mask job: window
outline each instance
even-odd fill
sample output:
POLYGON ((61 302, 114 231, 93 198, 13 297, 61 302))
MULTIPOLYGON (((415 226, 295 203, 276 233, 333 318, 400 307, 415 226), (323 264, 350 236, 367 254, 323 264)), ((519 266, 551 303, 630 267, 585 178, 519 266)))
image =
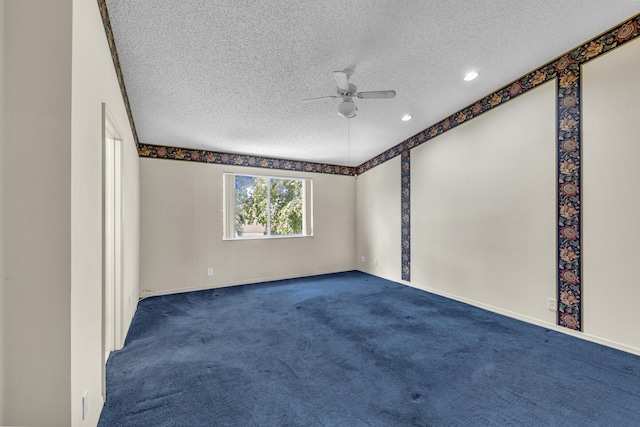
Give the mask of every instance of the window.
POLYGON ((224 228, 223 239, 267 238, 312 236, 311 208, 312 180, 308 179, 248 175, 234 174, 228 173, 223 175, 224 185, 224 228))

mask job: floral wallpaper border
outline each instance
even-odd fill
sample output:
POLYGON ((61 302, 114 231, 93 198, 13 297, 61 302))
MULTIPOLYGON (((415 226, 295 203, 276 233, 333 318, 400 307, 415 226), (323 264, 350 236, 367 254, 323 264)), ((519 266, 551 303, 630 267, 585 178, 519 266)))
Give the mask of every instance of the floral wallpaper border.
POLYGON ((569 52, 557 58, 506 86, 457 112, 437 123, 356 167, 357 174, 361 174, 401 154, 405 149, 409 149, 422 144, 445 132, 482 114, 550 80, 557 78, 573 79, 565 73, 571 72, 579 78, 579 69, 580 65, 637 37, 640 18, 640 13, 619 26, 613 28, 569 52))
POLYGON ((557 79, 557 131, 558 225, 557 229, 558 271, 558 300, 557 321, 558 325, 578 331, 582 331, 581 196, 581 112, 580 103, 581 65, 638 37, 640 26, 640 14, 598 36, 448 117, 356 167, 342 166, 182 148, 140 144, 136 133, 130 106, 119 62, 105 0, 97 0, 121 90, 140 157, 157 158, 198 162, 354 176, 361 174, 401 154, 401 227, 402 261, 401 274, 403 280, 410 281, 410 150, 415 147, 480 115, 552 79, 557 79))
POLYGON ((136 146, 139 146, 139 141, 133 118, 128 96, 126 89, 117 51, 106 3, 106 0, 97 0, 101 16, 109 47, 117 78, 127 113, 129 122, 133 135, 136 146))
POLYGON ((215 152, 206 150, 188 149, 177 147, 171 147, 143 144, 139 144, 138 149, 140 157, 178 160, 227 165, 241 166, 306 172, 352 176, 356 173, 354 167, 290 160, 286 160, 256 156, 215 152))

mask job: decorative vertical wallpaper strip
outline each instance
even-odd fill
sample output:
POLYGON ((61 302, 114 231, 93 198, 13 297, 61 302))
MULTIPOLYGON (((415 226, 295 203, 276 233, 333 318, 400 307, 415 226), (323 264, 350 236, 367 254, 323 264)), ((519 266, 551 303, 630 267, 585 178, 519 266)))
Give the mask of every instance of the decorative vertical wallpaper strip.
POLYGON ((558 82, 558 105, 557 109, 558 127, 558 301, 558 325, 568 328, 581 331, 583 327, 582 312, 583 291, 582 284, 581 239, 582 235, 581 222, 581 146, 582 142, 581 127, 581 99, 580 95, 581 65, 639 36, 640 14, 621 25, 595 38, 560 58, 554 64, 559 75, 558 82))
POLYGON ((410 186, 410 150, 406 147, 402 145, 401 156, 401 245, 402 249, 401 254, 401 278, 406 281, 410 281, 410 271, 411 255, 410 251, 411 247, 410 242, 411 237, 410 228, 410 215, 411 203, 410 199, 411 195, 410 186))
POLYGON ((97 0, 106 35, 118 81, 132 131, 136 146, 139 146, 139 141, 136 130, 124 81, 117 52, 106 3, 106 0, 97 0))
POLYGON ((287 160, 256 156, 222 153, 204 150, 188 149, 176 147, 171 147, 140 144, 138 147, 138 152, 140 157, 165 159, 229 165, 305 172, 329 174, 349 176, 354 176, 356 171, 354 167, 325 164, 301 161, 287 160))
POLYGON ((558 324, 567 328, 577 330, 582 330, 581 247, 581 214, 580 175, 581 158, 580 141, 580 120, 579 67, 576 63, 562 60, 558 63, 562 73, 558 81, 557 133, 558 153, 558 273, 558 324))

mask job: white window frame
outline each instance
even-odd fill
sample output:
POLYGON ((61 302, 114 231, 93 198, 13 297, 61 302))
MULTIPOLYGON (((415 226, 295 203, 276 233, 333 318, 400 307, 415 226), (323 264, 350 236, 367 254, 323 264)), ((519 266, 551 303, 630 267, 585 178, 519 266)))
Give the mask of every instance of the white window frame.
POLYGON ((305 178, 297 176, 280 176, 233 172, 223 172, 223 231, 222 236, 223 240, 232 240, 236 241, 245 240, 253 240, 313 237, 313 180, 310 178, 305 178), (245 237, 236 235, 235 224, 235 176, 247 176, 264 178, 268 179, 291 180, 302 180, 303 215, 302 234, 290 235, 270 235, 245 237))

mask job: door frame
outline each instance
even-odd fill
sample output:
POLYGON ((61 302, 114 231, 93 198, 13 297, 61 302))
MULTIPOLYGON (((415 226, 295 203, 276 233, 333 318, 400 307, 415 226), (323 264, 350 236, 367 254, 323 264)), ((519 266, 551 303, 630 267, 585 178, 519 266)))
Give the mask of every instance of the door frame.
POLYGON ((103 102, 102 107, 102 223, 102 373, 102 388, 103 400, 106 400, 106 362, 111 351, 119 350, 123 347, 122 320, 124 306, 122 301, 123 289, 123 183, 124 179, 123 174, 122 139, 118 125, 103 102))

